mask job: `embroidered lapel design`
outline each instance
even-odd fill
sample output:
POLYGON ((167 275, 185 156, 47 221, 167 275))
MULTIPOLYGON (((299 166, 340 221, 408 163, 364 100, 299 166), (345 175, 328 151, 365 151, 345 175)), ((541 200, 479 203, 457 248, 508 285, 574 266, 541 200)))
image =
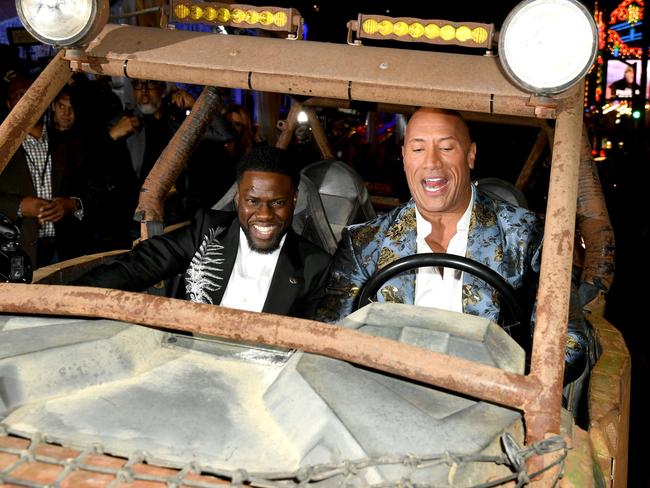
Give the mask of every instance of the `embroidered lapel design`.
MULTIPOLYGON (((417 230, 414 201, 410 200, 401 210, 394 221, 386 231, 380 246, 377 268, 379 270, 391 263, 403 257, 415 254, 416 250, 416 236, 417 230)), ((387 281, 378 292, 378 300, 399 303, 413 303, 415 286, 415 270, 399 275, 387 281)))
POLYGON ((224 227, 219 227, 215 229, 209 229, 209 233, 204 235, 202 243, 192 259, 189 267, 186 273, 186 289, 188 299, 193 302, 214 304, 211 294, 221 289, 223 280, 223 268, 222 266, 224 262, 223 253, 224 246, 217 240, 216 236, 220 235, 225 229, 224 227))

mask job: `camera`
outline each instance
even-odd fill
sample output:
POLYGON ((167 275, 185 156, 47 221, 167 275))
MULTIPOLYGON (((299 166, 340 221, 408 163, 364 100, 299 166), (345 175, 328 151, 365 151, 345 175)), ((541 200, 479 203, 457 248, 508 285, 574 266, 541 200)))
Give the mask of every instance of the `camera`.
POLYGON ((0 213, 0 282, 19 283, 30 283, 32 279, 32 267, 31 262, 28 256, 20 247, 18 243, 20 232, 17 226, 4 215, 0 213))

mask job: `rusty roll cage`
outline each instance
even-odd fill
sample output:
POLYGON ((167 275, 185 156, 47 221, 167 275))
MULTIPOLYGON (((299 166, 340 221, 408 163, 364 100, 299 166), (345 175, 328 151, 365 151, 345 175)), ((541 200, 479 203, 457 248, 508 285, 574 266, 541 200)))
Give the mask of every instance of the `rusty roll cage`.
MULTIPOLYGON (((108 25, 85 51, 60 51, 0 127, 0 171, 4 169, 24 137, 74 71, 199 84, 209 87, 219 86, 343 100, 354 100, 401 105, 431 106, 488 114, 497 114, 556 120, 543 247, 531 365, 528 375, 519 375, 392 341, 312 321, 232 310, 220 307, 120 291, 60 286, 1 284, 0 311, 12 313, 69 314, 107 318, 293 348, 338 358, 521 410, 525 419, 527 444, 560 432, 561 396, 573 250, 581 140, 583 83, 549 99, 525 93, 508 81, 494 56, 465 55, 242 36, 231 36, 140 27, 108 25)), ((215 101, 205 92, 152 171, 144 184, 138 209, 144 224, 162 220, 159 202, 153 201, 170 188, 174 172, 187 156, 188 131, 201 129, 215 101)))

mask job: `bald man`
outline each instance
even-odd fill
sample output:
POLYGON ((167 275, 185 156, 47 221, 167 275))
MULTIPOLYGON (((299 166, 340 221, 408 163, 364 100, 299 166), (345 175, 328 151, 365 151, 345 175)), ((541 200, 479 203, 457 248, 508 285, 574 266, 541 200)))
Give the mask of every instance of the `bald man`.
MULTIPOLYGON (((457 112, 422 107, 408 122, 402 150, 404 169, 412 198, 408 202, 369 222, 346 227, 334 258, 333 269, 325 297, 318 310, 317 319, 334 323, 352 312, 357 304, 360 290, 373 274, 400 258, 421 253, 446 253, 463 256, 486 265, 498 273, 517 290, 526 291, 532 296, 539 271, 543 225, 534 213, 488 195, 471 183, 470 170, 474 168, 476 149, 464 120, 457 112)), ((397 302, 437 308, 481 316, 497 322, 500 315, 500 307, 490 286, 472 275, 454 270, 429 267, 398 275, 386 281, 372 300, 380 302, 397 302)), ((567 351, 567 361, 573 377, 584 370, 588 348, 586 325, 579 310, 572 314, 567 351)))

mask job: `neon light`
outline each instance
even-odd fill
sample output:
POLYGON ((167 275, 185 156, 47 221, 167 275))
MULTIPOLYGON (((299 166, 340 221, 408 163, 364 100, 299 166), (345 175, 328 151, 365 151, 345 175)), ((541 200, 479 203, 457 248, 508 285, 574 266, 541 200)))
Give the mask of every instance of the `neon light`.
POLYGON ((644 0, 625 0, 618 5, 618 7, 614 10, 613 10, 610 16, 609 24, 612 25, 621 22, 627 22, 634 23, 644 19, 644 0))
POLYGON ((622 41, 620 35, 615 31, 609 28, 608 33, 608 42, 610 51, 614 57, 631 58, 635 58, 640 59, 642 56, 642 47, 633 47, 629 46, 624 42, 622 41))

